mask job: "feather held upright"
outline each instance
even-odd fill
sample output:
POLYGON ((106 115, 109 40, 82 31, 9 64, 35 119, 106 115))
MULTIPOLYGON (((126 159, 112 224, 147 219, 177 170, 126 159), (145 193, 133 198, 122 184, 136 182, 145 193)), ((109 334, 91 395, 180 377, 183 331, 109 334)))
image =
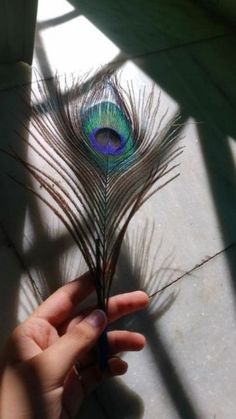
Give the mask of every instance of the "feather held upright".
POLYGON ((64 224, 78 246, 86 262, 96 288, 98 307, 106 311, 112 282, 116 268, 122 242, 129 223, 134 214, 152 194, 178 175, 172 175, 164 184, 156 185, 158 180, 172 171, 177 165, 172 163, 174 158, 182 152, 178 144, 178 127, 176 116, 164 124, 166 113, 159 117, 160 105, 160 96, 155 103, 154 89, 147 96, 144 90, 135 95, 132 83, 128 84, 126 90, 122 87, 117 76, 107 72, 101 72, 98 76, 86 81, 72 77, 70 85, 66 79, 63 88, 57 76, 48 90, 48 83, 37 81, 38 93, 32 91, 33 101, 31 108, 31 125, 29 138, 21 138, 51 170, 46 170, 37 165, 27 161, 13 150, 9 154, 21 163, 46 192, 47 196, 35 189, 27 187, 49 207, 64 224))

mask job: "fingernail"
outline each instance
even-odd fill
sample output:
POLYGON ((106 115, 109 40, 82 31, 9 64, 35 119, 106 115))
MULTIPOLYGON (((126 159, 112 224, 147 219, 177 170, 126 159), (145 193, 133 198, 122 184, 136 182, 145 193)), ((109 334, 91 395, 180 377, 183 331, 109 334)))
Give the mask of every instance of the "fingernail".
POLYGON ((113 357, 108 361, 109 365, 109 369, 110 373, 112 376, 117 375, 122 375, 126 373, 128 369, 128 363, 122 360, 118 357, 113 357))
POLYGON ((124 361, 122 363, 123 369, 123 373, 126 373, 128 369, 128 363, 124 361))
POLYGON ((92 326, 97 328, 103 325, 105 325, 106 321, 106 317, 105 313, 101 310, 97 309, 98 310, 95 310, 86 317, 85 320, 88 323, 92 326))

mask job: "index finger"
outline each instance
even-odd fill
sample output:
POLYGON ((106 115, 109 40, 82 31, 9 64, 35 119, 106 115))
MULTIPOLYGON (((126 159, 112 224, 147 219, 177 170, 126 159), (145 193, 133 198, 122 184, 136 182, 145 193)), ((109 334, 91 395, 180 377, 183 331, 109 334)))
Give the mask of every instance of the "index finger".
POLYGON ((32 314, 33 317, 38 317, 42 318, 46 320, 54 326, 58 326, 72 316, 76 305, 87 297, 94 290, 94 286, 93 282, 89 273, 85 273, 85 274, 61 287, 42 303, 32 314))
MULTIPOLYGON (((121 294, 110 297, 108 303, 108 311, 107 315, 109 324, 125 316, 146 308, 149 304, 149 300, 148 295, 144 292, 140 290, 121 294)), ((91 306, 82 311, 77 315, 71 319, 67 320, 64 324, 61 325, 60 332, 59 330, 60 335, 65 334, 69 330, 82 321, 86 316, 90 312, 96 308, 96 306, 91 306)))

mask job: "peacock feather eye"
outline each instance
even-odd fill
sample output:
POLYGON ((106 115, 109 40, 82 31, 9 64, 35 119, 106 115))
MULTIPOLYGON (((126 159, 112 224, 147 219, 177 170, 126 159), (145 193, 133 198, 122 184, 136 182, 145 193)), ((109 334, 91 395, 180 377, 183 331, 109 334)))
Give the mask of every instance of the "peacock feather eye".
POLYGON ((106 101, 95 104, 86 110, 82 118, 82 129, 89 147, 91 150, 96 152, 97 157, 100 167, 108 164, 110 169, 111 169, 122 160, 127 159, 133 152, 133 145, 132 132, 130 124, 123 112, 115 103, 106 101))

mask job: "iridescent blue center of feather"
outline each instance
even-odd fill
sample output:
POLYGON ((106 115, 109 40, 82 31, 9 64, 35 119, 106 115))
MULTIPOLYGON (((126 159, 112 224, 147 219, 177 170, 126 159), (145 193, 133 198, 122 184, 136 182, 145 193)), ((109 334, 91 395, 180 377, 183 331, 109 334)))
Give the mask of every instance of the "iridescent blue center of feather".
POLYGON ((131 124, 121 108, 116 103, 105 101, 96 104, 85 110, 82 116, 82 129, 85 136, 85 145, 89 153, 91 153, 92 161, 97 163, 104 171, 111 170, 128 164, 134 152, 134 144, 132 136, 132 131, 131 124))
POLYGON ((119 155, 123 150, 125 146, 126 142, 125 138, 123 136, 113 129, 109 127, 102 127, 100 128, 94 128, 90 134, 89 133, 89 138, 92 146, 93 146, 95 150, 103 154, 119 155))

